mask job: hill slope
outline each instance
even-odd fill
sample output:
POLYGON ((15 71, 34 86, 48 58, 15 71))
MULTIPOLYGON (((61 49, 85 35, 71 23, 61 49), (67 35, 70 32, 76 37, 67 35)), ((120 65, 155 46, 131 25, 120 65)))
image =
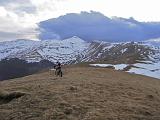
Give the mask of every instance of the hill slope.
POLYGON ((64 68, 64 74, 65 74, 63 78, 57 78, 49 72, 45 72, 21 78, 0 82, 1 93, 0 98, 0 118, 3 120, 10 120, 8 119, 17 120, 61 120, 59 119, 68 120, 130 120, 160 120, 160 81, 156 79, 139 75, 134 75, 119 71, 115 71, 111 69, 102 68, 84 67, 70 67, 68 68, 64 68))

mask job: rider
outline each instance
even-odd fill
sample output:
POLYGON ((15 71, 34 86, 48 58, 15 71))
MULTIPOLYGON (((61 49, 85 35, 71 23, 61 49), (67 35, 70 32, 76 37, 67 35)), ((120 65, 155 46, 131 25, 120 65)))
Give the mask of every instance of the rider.
POLYGON ((58 61, 57 60, 55 67, 54 65, 55 70, 56 68, 55 75, 57 75, 57 72, 60 71, 61 71, 61 63, 58 61))
POLYGON ((58 60, 56 63, 56 69, 61 69, 61 64, 58 60))

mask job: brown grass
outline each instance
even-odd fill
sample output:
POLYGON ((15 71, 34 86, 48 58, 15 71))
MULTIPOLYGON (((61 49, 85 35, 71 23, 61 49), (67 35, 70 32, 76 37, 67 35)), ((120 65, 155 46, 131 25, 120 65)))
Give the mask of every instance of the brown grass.
POLYGON ((12 99, 12 100, 5 104, 0 104, 0 120, 160 120, 160 81, 156 79, 139 75, 134 75, 119 71, 115 71, 111 69, 104 68, 82 67, 73 67, 69 68, 64 68, 64 77, 60 78, 53 75, 49 72, 45 72, 21 78, 0 82, 1 90, 11 93, 15 91, 19 91, 21 93, 27 93, 20 97, 12 99))

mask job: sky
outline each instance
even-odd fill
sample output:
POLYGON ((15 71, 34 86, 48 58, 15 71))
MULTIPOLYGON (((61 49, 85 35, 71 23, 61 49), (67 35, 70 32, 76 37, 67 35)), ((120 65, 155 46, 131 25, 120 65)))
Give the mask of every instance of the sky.
POLYGON ((18 39, 29 39, 38 40, 38 35, 39 35, 37 23, 51 18, 55 18, 65 14, 68 13, 79 13, 82 11, 87 11, 89 12, 91 10, 95 11, 100 12, 109 17, 110 17, 114 16, 127 18, 132 17, 139 21, 160 21, 160 17, 158 12, 160 11, 160 0, 0 0, 0 41, 4 41, 18 39))

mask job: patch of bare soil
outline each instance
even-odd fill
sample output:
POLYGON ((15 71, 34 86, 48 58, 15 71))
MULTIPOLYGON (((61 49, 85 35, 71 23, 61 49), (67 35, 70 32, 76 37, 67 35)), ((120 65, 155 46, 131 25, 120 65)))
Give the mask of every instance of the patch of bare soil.
POLYGON ((55 77, 53 72, 46 72, 28 76, 21 78, 5 81, 0 82, 0 120, 160 120, 160 81, 156 79, 139 75, 134 75, 120 71, 115 71, 111 69, 104 68, 82 67, 73 67, 69 68, 65 68, 64 73, 64 77, 55 77), (7 96, 11 96, 9 97, 9 101, 5 102, 7 96))

